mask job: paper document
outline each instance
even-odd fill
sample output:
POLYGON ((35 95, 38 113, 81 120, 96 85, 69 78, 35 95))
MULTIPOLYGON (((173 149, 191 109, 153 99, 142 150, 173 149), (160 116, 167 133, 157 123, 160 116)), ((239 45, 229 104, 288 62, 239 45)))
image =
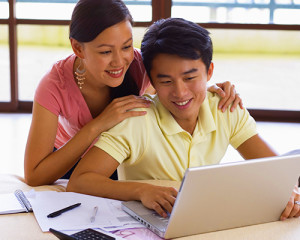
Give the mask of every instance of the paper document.
POLYGON ((22 205, 16 197, 14 193, 10 193, 8 194, 1 194, 0 197, 0 204, 1 202, 0 209, 0 214, 6 214, 13 213, 26 212, 26 210, 25 206, 22 205))
POLYGON ((30 204, 27 199, 25 195, 21 190, 18 190, 13 193, 0 194, 0 214, 8 214, 15 213, 28 212, 32 210, 30 204))
POLYGON ((148 229, 146 228, 134 228, 130 229, 126 229, 115 231, 110 232, 116 235, 127 240, 146 240, 144 239, 151 240, 163 240, 163 238, 161 238, 157 235, 148 229))
POLYGON ((124 228, 139 227, 143 227, 143 225, 139 223, 121 209, 121 201, 103 198, 82 194, 70 192, 64 192, 45 191, 41 192, 36 192, 35 197, 29 198, 29 200, 32 205, 34 214, 39 225, 43 232, 48 231, 50 227, 57 230, 79 230, 87 228, 93 228, 116 227, 120 229, 124 228), (81 203, 81 205, 54 218, 49 218, 46 216, 51 213, 77 203, 81 203), (95 213, 94 209, 97 205, 98 209, 94 222, 89 221, 95 213))

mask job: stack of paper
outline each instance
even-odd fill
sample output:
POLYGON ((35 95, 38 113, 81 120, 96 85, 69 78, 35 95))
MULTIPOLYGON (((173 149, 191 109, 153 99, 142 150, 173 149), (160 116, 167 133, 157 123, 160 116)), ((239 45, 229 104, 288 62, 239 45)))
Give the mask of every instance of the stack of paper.
POLYGON ((47 231, 51 228, 58 230, 81 230, 87 228, 102 228, 110 231, 136 227, 142 228, 145 227, 130 216, 121 209, 121 201, 103 198, 87 195, 69 192, 63 192, 46 191, 42 192, 36 192, 35 196, 32 195, 29 200, 33 208, 34 214, 39 225, 43 232, 47 231), (81 205, 54 218, 49 218, 46 216, 51 213, 77 203, 81 203, 81 205), (94 213, 94 207, 97 205, 98 209, 94 223, 90 220, 94 213))

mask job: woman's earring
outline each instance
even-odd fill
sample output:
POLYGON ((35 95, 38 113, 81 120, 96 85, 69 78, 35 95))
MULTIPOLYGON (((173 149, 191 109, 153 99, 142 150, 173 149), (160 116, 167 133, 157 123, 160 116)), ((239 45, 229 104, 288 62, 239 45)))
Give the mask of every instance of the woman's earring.
POLYGON ((85 79, 86 68, 85 70, 84 66, 82 62, 82 60, 80 57, 80 62, 77 68, 76 67, 75 75, 76 75, 75 77, 77 81, 77 83, 80 89, 82 89, 83 84, 84 86, 84 81, 86 78, 85 79), (80 69, 81 68, 83 69, 80 69))

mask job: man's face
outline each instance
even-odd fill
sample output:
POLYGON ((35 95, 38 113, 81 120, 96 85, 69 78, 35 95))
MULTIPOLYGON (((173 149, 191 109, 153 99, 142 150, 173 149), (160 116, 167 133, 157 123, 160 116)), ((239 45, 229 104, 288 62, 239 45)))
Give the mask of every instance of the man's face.
POLYGON ((195 60, 185 59, 175 55, 163 54, 159 54, 154 59, 152 63, 152 70, 150 72, 154 87, 161 102, 170 112, 181 127, 186 130, 185 126, 195 125, 196 123, 200 107, 206 96, 206 92, 207 88, 206 84, 211 78, 213 71, 213 64, 211 64, 208 71, 201 59, 195 60))

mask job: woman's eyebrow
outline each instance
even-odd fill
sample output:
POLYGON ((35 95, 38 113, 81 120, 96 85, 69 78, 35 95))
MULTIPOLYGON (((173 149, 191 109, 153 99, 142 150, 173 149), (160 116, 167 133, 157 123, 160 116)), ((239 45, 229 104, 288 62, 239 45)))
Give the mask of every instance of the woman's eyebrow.
MULTIPOLYGON (((114 45, 108 44, 103 43, 105 44, 101 44, 97 46, 97 48, 104 47, 114 47, 114 45)), ((133 40, 133 38, 131 37, 122 44, 124 45, 133 40)))

